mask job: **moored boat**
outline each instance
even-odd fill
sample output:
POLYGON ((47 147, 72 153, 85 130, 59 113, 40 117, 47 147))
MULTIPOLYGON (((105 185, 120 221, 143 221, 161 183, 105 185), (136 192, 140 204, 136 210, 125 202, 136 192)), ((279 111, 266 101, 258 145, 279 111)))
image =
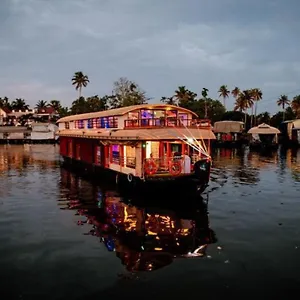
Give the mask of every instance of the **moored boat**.
POLYGON ((215 138, 211 128, 210 121, 198 119, 196 114, 189 110, 180 107, 169 105, 151 105, 146 104, 125 107, 92 113, 82 114, 65 117, 58 120, 60 143, 60 151, 65 163, 75 165, 88 172, 99 173, 107 170, 111 177, 119 183, 126 182, 135 187, 141 184, 151 186, 164 183, 181 183, 190 183, 197 186, 199 191, 203 191, 208 185, 211 165, 210 141, 215 138))
POLYGON ((245 144, 247 144, 248 140, 244 137, 243 132, 244 134, 244 122, 238 121, 224 120, 226 121, 218 121, 214 123, 213 130, 216 136, 216 140, 212 144, 217 147, 231 148, 240 147, 245 144))
POLYGON ((280 130, 267 124, 263 123, 255 127, 252 127, 247 133, 251 135, 250 142, 250 148, 262 149, 271 148, 276 149, 278 146, 278 134, 280 134, 280 130))
POLYGON ((280 128, 282 134, 281 138, 279 142, 281 143, 283 147, 299 147, 300 145, 300 119, 297 119, 293 120, 288 120, 281 123, 280 128))

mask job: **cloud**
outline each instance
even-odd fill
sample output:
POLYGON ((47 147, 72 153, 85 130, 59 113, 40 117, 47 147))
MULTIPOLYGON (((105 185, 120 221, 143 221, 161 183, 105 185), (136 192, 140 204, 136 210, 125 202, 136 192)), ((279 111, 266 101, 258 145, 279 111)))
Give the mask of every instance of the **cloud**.
MULTIPOLYGON (((2 30, 0 34, 1 48, 0 46, 2 72, 0 84, 2 94, 11 97, 25 97, 32 105, 39 99, 49 100, 56 98, 69 105, 77 95, 70 82, 73 73, 79 69, 88 74, 91 82, 84 92, 86 95, 107 93, 111 91, 113 81, 124 75, 136 81, 157 101, 163 96, 171 95, 178 85, 184 85, 200 94, 202 87, 208 87, 211 97, 217 97, 217 91, 220 85, 226 84, 231 88, 238 86, 244 89, 254 87, 261 87, 267 101, 259 107, 274 112, 278 108, 273 103, 279 95, 295 90, 300 79, 300 68, 298 32, 299 24, 297 13, 300 4, 295 0, 289 0, 289 6, 278 0, 254 1, 226 0, 167 0, 163 1, 129 0, 11 0, 0 3, 0 23, 2 30)), ((234 105, 232 98, 228 106, 234 105)))

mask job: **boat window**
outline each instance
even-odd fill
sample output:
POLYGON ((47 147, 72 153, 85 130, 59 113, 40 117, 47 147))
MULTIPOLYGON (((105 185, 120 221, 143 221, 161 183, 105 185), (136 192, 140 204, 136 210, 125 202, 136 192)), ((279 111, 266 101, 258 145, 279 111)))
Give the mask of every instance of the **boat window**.
POLYGON ((152 119, 154 115, 153 111, 151 110, 146 110, 142 109, 141 112, 141 119, 152 119))
POLYGON ((129 112, 128 115, 128 119, 131 120, 138 120, 139 118, 139 112, 129 112))
POLYGON ((179 113, 178 117, 179 117, 180 122, 179 122, 180 124, 179 125, 187 126, 189 125, 188 122, 188 114, 183 113, 179 113))
POLYGON ((78 129, 83 129, 84 127, 84 120, 78 120, 78 129))
POLYGON ((167 122, 167 126, 176 126, 177 118, 177 110, 167 110, 166 112, 167 122))
POLYGON ((111 117, 106 117, 98 118, 96 121, 96 127, 99 128, 118 128, 118 118, 113 116, 111 117))
POLYGON ((108 118, 108 122, 109 128, 118 128, 118 118, 113 116, 108 118))
POLYGON ((69 129, 69 122, 65 122, 65 129, 69 129))
POLYGON ((115 163, 119 164, 120 160, 120 146, 118 145, 112 145, 111 148, 112 154, 112 158, 111 158, 113 163, 115 163))
POLYGON ((93 128, 93 119, 88 119, 87 128, 89 129, 93 128))
POLYGON ((154 118, 165 118, 165 111, 163 110, 154 110, 154 118))
POLYGON ((154 110, 154 116, 155 122, 155 126, 165 126, 165 118, 166 114, 164 110, 154 110))

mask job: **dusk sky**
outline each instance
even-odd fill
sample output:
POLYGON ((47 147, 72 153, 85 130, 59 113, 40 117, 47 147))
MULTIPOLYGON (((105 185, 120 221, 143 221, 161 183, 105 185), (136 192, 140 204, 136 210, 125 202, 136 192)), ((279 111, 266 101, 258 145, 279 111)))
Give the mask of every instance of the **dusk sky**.
MULTIPOLYGON (((209 97, 217 98, 219 85, 226 84, 231 89, 237 86, 243 89, 258 87, 262 89, 264 96, 258 107, 260 111, 268 110, 272 113, 278 110, 276 100, 282 94, 286 94, 290 97, 300 93, 300 23, 299 18, 300 4, 298 0, 116 0, 1 0, 0 9, 0 64, 1 68, 0 97, 7 96, 12 99, 18 97, 25 98, 30 105, 34 106, 38 100, 61 100, 62 104, 69 106, 78 95, 70 81, 75 71, 81 71, 89 76, 90 84, 83 91, 84 96, 110 94, 115 80, 122 76, 137 82, 155 104, 159 102, 161 96, 171 96, 179 85, 183 85, 200 95, 203 87, 209 88, 209 97)), ((228 101, 228 109, 233 108, 233 98, 228 101)))

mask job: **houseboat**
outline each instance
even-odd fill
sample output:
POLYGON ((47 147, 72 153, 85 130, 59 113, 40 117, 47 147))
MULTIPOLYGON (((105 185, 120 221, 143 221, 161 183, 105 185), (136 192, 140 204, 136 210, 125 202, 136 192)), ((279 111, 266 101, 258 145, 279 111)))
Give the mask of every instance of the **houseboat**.
POLYGON ((300 145, 300 119, 295 119, 297 120, 288 120, 281 123, 280 128, 282 134, 281 136, 280 143, 285 147, 299 147, 300 145))
POLYGON ((235 147, 240 147, 245 144, 247 144, 247 140, 243 134, 244 130, 244 122, 236 121, 226 120, 224 121, 219 121, 214 123, 213 130, 216 136, 216 140, 212 143, 216 147, 223 147, 225 148, 230 147, 228 148, 235 147))
POLYGON ((26 126, 0 126, 0 144, 27 144, 31 143, 40 144, 49 144, 49 143, 53 144, 58 142, 58 137, 56 134, 58 130, 58 126, 54 124, 48 123, 33 123, 26 126))
POLYGON ((278 135, 280 134, 280 130, 267 124, 264 123, 252 128, 248 131, 248 134, 250 134, 250 148, 265 149, 272 149, 270 148, 276 149, 278 146, 278 135))
POLYGON ((118 184, 125 181, 133 186, 151 186, 163 183, 191 183, 197 186, 198 191, 204 191, 209 181, 211 164, 210 143, 215 137, 209 120, 202 120, 192 111, 174 105, 147 104, 124 107, 105 111, 68 116, 58 120, 60 144, 60 151, 65 163, 79 167, 89 173, 94 172, 99 173, 106 170, 118 184))
POLYGON ((51 143, 49 144, 57 143, 58 141, 58 137, 56 134, 58 131, 58 126, 54 124, 50 123, 32 123, 31 126, 32 130, 30 139, 31 143, 46 144, 51 143))

